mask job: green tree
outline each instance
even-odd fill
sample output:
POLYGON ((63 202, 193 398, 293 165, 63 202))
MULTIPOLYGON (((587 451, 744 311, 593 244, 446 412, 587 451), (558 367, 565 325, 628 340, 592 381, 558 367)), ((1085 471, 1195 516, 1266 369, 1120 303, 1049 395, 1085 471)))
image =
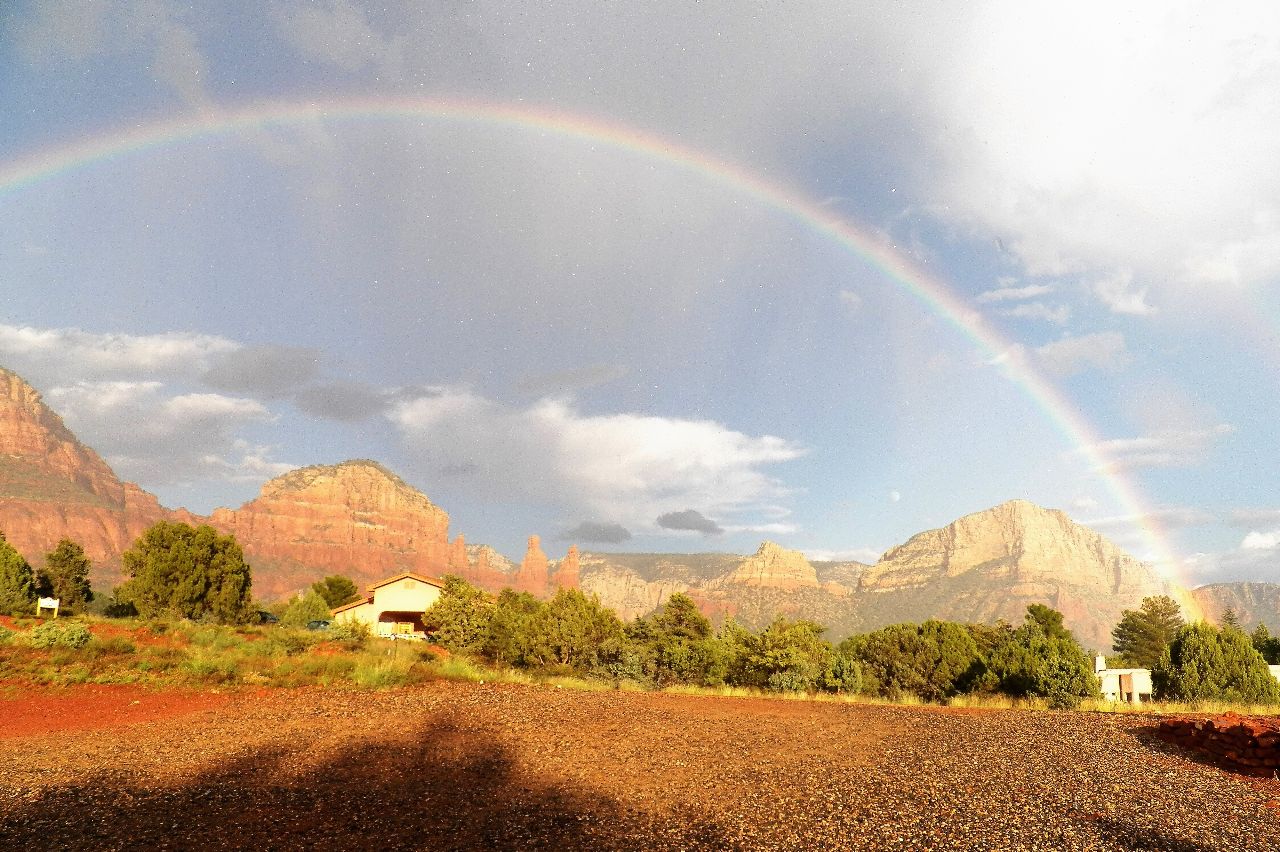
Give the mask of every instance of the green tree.
POLYGON ((330 609, 335 609, 345 604, 353 602, 362 597, 357 586, 349 577, 342 575, 332 575, 314 583, 311 588, 324 599, 330 609))
POLYGON ((1264 623, 1259 622, 1251 636, 1251 643, 1254 647, 1264 658, 1269 665, 1275 665, 1280 664, 1280 638, 1273 637, 1264 623))
POLYGON ((738 671, 741 685, 777 691, 804 691, 820 688, 825 678, 829 679, 835 670, 836 650, 820 636, 825 631, 822 626, 808 620, 792 621, 779 616, 761 633, 744 637, 738 671))
POLYGON ((5 540, 4 534, 0 531, 0 613, 15 615, 31 613, 36 597, 36 583, 31 567, 18 551, 5 540))
POLYGON ((1249 637, 1237 629, 1220 629, 1202 622, 1181 628, 1163 657, 1152 671, 1153 685, 1158 698, 1190 701, 1211 700, 1271 704, 1280 702, 1280 685, 1270 673, 1264 658, 1253 646, 1249 637))
POLYGON ((1036 625, 1046 637, 1051 638, 1066 639, 1074 641, 1074 637, 1064 625, 1064 617, 1062 613, 1043 604, 1035 603, 1028 606, 1025 618, 1026 623, 1036 625))
POLYGON ((1061 614, 1043 605, 1033 604, 1028 609, 1025 623, 1010 634, 1009 638, 991 653, 988 666, 1001 691, 1014 696, 1036 696, 1046 698, 1050 706, 1059 709, 1067 709, 1077 706, 1081 698, 1099 696, 1099 687, 1091 661, 1068 630, 1063 627, 1061 614))
POLYGON ((311 621, 326 621, 330 619, 330 607, 327 601, 315 588, 308 590, 306 594, 297 596, 291 601, 281 617, 281 625, 292 627, 304 627, 311 621))
POLYGON ((521 667, 531 667, 539 664, 534 645, 534 631, 546 604, 527 592, 517 592, 508 588, 501 591, 494 604, 482 650, 485 657, 497 664, 521 667))
POLYGON ((1232 607, 1226 607, 1221 614, 1221 629, 1226 630, 1233 630, 1238 632, 1242 632, 1241 624, 1238 616, 1232 607))
POLYGON ((699 610, 692 599, 681 593, 674 593, 649 618, 637 620, 627 627, 626 634, 638 656, 643 676, 656 686, 663 687, 673 683, 686 683, 702 685, 716 685, 723 683, 727 670, 727 658, 723 644, 714 636, 711 623, 699 610))
POLYGON ((1112 631, 1114 650, 1133 666, 1150 669, 1156 665, 1184 622, 1177 602, 1168 596, 1144 597, 1138 610, 1124 610, 1120 620, 1112 631))
POLYGON ((488 636, 493 608, 493 598, 456 575, 445 575, 444 587, 436 601, 424 612, 423 621, 424 627, 437 643, 452 651, 467 652, 477 652, 482 648, 488 636))
POLYGON ((986 671, 971 631, 961 624, 931 620, 920 625, 906 624, 893 625, 873 632, 855 642, 847 642, 841 647, 854 653, 861 664, 864 690, 892 698, 913 694, 930 701, 938 701, 968 689, 986 671))
POLYGON ((211 619, 226 623, 245 623, 255 615, 251 599, 251 571, 234 536, 221 534, 208 524, 195 527, 186 524, 161 521, 149 528, 122 556, 125 572, 129 579, 116 590, 116 599, 132 603, 140 615, 147 618, 162 616, 196 619, 211 619))
POLYGON ((579 673, 609 673, 627 646, 623 625, 613 611, 602 606, 594 595, 589 597, 579 589, 561 588, 532 623, 532 653, 541 665, 571 669, 579 673))
POLYGON ((58 598, 64 607, 77 608, 94 599, 88 576, 91 565, 80 544, 63 537, 53 551, 46 553, 44 569, 38 573, 37 581, 39 594, 58 598))

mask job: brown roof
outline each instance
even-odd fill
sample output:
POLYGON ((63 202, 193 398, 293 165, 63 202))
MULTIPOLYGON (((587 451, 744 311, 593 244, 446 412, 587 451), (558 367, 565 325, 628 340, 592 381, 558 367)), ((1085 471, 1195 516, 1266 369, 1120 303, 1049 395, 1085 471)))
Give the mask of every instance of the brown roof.
POLYGON ((414 572, 404 572, 380 581, 368 587, 368 591, 371 593, 378 588, 385 586, 403 579, 411 579, 440 588, 444 588, 444 583, 442 580, 425 576, 414 572))
POLYGON ((331 611, 333 615, 336 615, 347 610, 363 605, 372 603, 372 597, 367 598, 362 598, 335 608, 331 611))

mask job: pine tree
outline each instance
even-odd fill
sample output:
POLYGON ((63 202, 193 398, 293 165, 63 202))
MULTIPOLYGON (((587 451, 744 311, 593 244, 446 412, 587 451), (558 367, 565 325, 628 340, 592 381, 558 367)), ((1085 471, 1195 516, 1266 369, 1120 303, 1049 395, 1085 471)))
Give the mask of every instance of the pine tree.
POLYGON ((75 608, 93 600, 93 594, 88 577, 91 565, 80 544, 63 537, 53 551, 46 554, 44 569, 38 573, 37 583, 40 594, 59 599, 62 607, 75 608))
POLYGON ((249 620, 253 613, 251 602, 251 571, 234 536, 220 534, 211 526, 192 527, 186 524, 161 521, 149 528, 122 556, 123 565, 130 579, 115 591, 116 600, 132 603, 140 615, 147 618, 162 616, 196 619, 209 618, 226 623, 242 623, 249 620))
POLYGON ((1220 629, 1203 622, 1181 628, 1170 647, 1153 671, 1153 684, 1158 698, 1190 701, 1215 700, 1248 703, 1280 703, 1280 685, 1271 674, 1263 657, 1253 646, 1249 637, 1237 629, 1220 629))
POLYGON ((1124 610, 1121 619, 1112 632, 1114 650, 1132 665, 1149 669, 1155 666, 1184 623, 1178 603, 1169 596, 1145 597, 1138 610, 1124 610))
POLYGON ((1242 632, 1242 628, 1238 617, 1233 608, 1227 607, 1222 611, 1220 628, 1224 630, 1233 630, 1238 632, 1242 632))
POLYGON ((331 610, 361 598, 357 585, 349 578, 343 575, 332 575, 314 583, 312 587, 325 601, 331 610))
POLYGON ((31 567, 18 551, 8 543, 0 531, 0 613, 15 615, 31 613, 36 597, 35 579, 31 567))

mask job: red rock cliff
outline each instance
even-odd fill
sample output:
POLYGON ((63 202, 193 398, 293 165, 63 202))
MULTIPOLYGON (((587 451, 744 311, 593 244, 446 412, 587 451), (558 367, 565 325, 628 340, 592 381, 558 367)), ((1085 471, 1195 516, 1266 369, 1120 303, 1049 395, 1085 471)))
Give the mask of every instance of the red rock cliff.
POLYGON ((528 592, 536 596, 542 596, 546 594, 548 583, 548 561, 547 557, 540 547, 540 538, 536 534, 529 537, 527 551, 519 569, 514 586, 515 590, 528 592))
POLYGON ((170 512, 161 507, 154 496, 130 483, 122 483, 97 453, 80 443, 57 415, 45 405, 37 390, 15 374, 0 367, 0 528, 9 540, 35 567, 43 564, 44 555, 64 537, 78 541, 97 566, 93 577, 102 591, 116 580, 120 554, 149 526, 159 520, 189 518, 185 512, 170 512))
POLYGON ((235 535, 254 569, 254 593, 269 600, 304 588, 324 574, 342 573, 362 586, 402 571, 414 571, 436 577, 448 572, 452 553, 448 539, 448 515, 429 501, 427 497, 375 462, 359 460, 332 466, 313 466, 293 471, 265 483, 258 498, 243 505, 239 510, 216 509, 210 520, 215 527, 235 535))

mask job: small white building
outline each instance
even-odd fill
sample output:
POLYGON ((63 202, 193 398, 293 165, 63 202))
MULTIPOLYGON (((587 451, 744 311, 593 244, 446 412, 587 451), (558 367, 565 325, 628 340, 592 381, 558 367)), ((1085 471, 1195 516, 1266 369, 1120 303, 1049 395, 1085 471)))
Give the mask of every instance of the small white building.
POLYGON ((1095 673, 1099 681, 1101 694, 1105 700, 1138 704, 1143 701, 1150 702, 1154 696, 1150 669, 1137 668, 1117 669, 1107 668, 1106 657, 1098 654, 1095 658, 1095 673))
POLYGON ((374 635, 383 636, 425 634, 422 618, 425 611, 438 599, 443 588, 443 581, 410 572, 405 572, 371 585, 366 598, 334 609, 332 613, 334 621, 359 621, 367 624, 374 635))

